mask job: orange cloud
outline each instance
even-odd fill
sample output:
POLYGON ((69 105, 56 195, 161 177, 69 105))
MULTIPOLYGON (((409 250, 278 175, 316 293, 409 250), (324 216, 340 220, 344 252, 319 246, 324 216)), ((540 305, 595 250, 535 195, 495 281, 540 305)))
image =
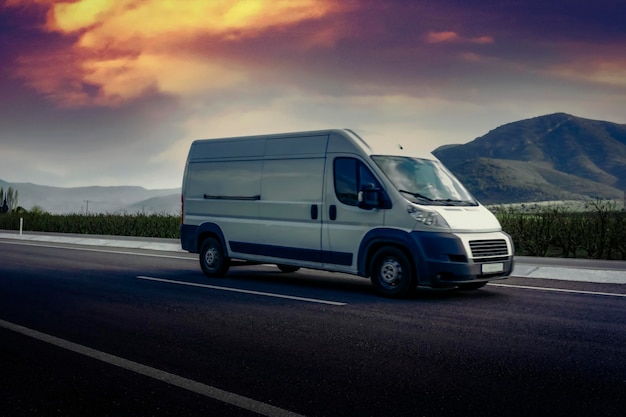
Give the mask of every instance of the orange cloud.
MULTIPOLYGON (((229 0, 217 1, 195 0, 87 0, 60 1, 50 0, 7 0, 6 6, 26 6, 37 4, 48 8, 45 30, 76 38, 72 51, 66 54, 72 58, 71 62, 63 62, 63 70, 49 72, 27 68, 34 61, 46 62, 41 56, 22 59, 20 75, 28 80, 31 86, 65 105, 84 105, 89 99, 82 86, 86 84, 96 88, 99 93, 91 95, 90 104, 103 105, 115 105, 138 97, 150 91, 184 95, 222 86, 229 86, 246 80, 246 72, 203 52, 194 54, 193 47, 202 39, 202 45, 243 41, 258 36, 266 31, 324 17, 344 9, 349 2, 340 7, 335 0, 229 0)), ((323 28, 302 43, 306 46, 332 46, 335 38, 339 33, 323 28)))
POLYGON ((36 5, 34 4, 45 5, 53 5, 55 2, 55 0, 5 0, 4 5, 4 6, 9 7, 18 7, 23 6, 21 7, 36 5))
POLYGON ((64 107, 76 107, 89 105, 92 100, 86 90, 86 85, 83 79, 83 72, 76 62, 81 58, 72 51, 60 51, 56 50, 46 55, 21 56, 17 61, 18 69, 18 75, 25 80, 28 85, 53 101, 64 107))
POLYGON ((626 87, 626 59, 616 55, 609 58, 603 58, 587 56, 584 61, 570 63, 566 65, 557 65, 546 70, 547 73, 560 78, 606 85, 616 88, 622 88, 626 87))
POLYGON ((48 24, 49 29, 67 33, 83 32, 79 45, 91 48, 119 45, 128 40, 139 40, 145 43, 167 37, 192 37, 202 35, 211 35, 231 39, 253 36, 260 31, 273 27, 296 23, 304 20, 320 18, 336 9, 332 2, 325 0, 248 0, 222 1, 186 0, 179 1, 154 0, 84 0, 72 3, 59 3, 55 5, 48 24))
POLYGON ((494 39, 490 36, 485 36, 470 38, 463 37, 459 35, 453 31, 446 31, 436 32, 430 31, 426 36, 426 42, 431 44, 440 43, 463 43, 486 44, 494 44, 494 39))
POLYGON ((427 43, 432 43, 457 42, 461 40, 460 36, 455 32, 451 31, 437 32, 432 32, 432 31, 427 34, 427 43))

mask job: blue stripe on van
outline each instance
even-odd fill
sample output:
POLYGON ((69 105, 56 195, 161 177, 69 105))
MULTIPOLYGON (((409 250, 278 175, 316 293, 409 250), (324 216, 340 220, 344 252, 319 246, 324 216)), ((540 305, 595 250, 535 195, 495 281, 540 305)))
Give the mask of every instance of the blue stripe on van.
POLYGON ((350 253, 339 252, 327 251, 321 251, 322 257, 322 263, 341 265, 348 266, 352 265, 353 255, 350 253))
POLYGON ((349 253, 326 251, 270 245, 232 241, 229 244, 232 251, 242 253, 264 256, 278 257, 280 258, 305 261, 309 262, 328 263, 348 266, 352 265, 352 259, 353 255, 349 253))

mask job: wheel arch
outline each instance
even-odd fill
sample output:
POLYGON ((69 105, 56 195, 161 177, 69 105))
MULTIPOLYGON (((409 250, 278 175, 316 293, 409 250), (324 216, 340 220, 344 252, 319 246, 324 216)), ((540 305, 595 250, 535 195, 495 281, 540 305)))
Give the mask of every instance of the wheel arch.
POLYGON ((229 255, 229 248, 227 244, 223 233, 220 227, 215 223, 209 222, 205 222, 198 226, 196 232, 196 237, 195 241, 198 252, 203 243, 207 238, 212 237, 217 239, 221 245, 224 251, 227 256, 229 255))
POLYGON ((374 254, 381 248, 387 246, 392 246, 401 249, 411 263, 418 282, 419 278, 422 274, 423 262, 420 261, 424 259, 421 249, 415 240, 411 238, 410 234, 402 230, 387 228, 377 228, 369 231, 364 237, 359 248, 358 259, 358 275, 365 277, 371 277, 371 264, 374 254))

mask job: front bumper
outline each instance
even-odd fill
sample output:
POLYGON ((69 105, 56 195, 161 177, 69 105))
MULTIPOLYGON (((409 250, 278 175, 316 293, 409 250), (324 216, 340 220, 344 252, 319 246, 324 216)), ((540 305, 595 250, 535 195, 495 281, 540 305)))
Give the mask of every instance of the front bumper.
POLYGON ((456 234, 450 233, 413 232, 411 234, 420 249, 420 254, 415 254, 414 258, 418 275, 418 284, 434 287, 447 287, 462 284, 485 282, 505 278, 512 273, 514 263, 513 246, 509 235, 502 232, 456 234))

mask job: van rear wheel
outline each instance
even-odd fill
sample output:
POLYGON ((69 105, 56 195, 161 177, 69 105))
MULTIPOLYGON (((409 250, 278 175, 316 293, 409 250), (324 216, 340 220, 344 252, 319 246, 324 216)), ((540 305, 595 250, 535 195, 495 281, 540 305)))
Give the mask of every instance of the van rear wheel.
POLYGON ((230 259, 225 256, 222 246, 218 240, 214 238, 206 238, 201 246, 199 258, 201 268, 205 275, 209 277, 223 277, 228 271, 230 264, 230 259))
POLYGON ((416 277, 411 263, 403 251, 395 247, 390 246, 379 249, 374 255, 371 266, 371 281, 373 286, 378 293, 387 297, 401 298, 409 295, 411 291, 415 289, 416 285, 416 277))

